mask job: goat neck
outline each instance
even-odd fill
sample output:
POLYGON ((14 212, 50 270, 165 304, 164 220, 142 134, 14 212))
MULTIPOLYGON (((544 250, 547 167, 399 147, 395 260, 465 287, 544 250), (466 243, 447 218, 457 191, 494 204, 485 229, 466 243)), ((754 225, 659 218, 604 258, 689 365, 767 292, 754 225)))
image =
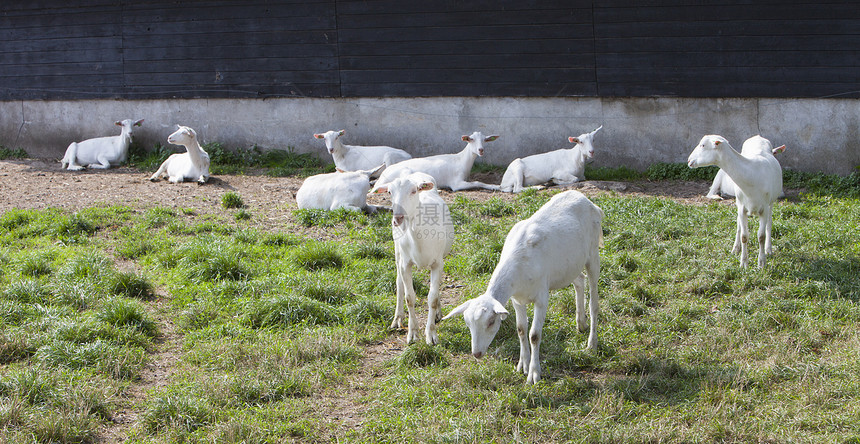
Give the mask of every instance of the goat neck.
POLYGON ((742 189, 751 189, 757 185, 749 181, 749 179, 759 177, 756 171, 757 165, 749 162, 749 159, 745 157, 734 149, 728 142, 725 142, 725 146, 718 149, 717 158, 717 166, 724 170, 727 175, 742 189))

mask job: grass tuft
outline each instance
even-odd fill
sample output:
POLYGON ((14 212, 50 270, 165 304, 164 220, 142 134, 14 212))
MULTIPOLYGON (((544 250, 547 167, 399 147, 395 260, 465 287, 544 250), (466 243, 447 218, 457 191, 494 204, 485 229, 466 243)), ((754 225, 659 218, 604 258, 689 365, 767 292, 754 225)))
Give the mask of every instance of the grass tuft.
POLYGON ((151 401, 143 414, 142 422, 144 429, 150 433, 154 433, 171 429, 176 429, 183 432, 192 432, 211 423, 214 418, 214 410, 206 399, 188 391, 173 390, 151 401))
POLYGON ((429 345, 422 340, 408 346, 400 356, 396 358, 396 367, 403 369, 435 367, 446 367, 450 365, 450 360, 441 347, 437 347, 429 345))
POLYGON ((240 194, 234 191, 229 191, 222 196, 221 201, 222 207, 226 209, 237 208, 244 208, 245 204, 240 194))
POLYGON ((139 276, 132 272, 119 272, 112 275, 108 282, 109 289, 112 294, 116 295, 145 300, 150 300, 153 296, 153 285, 146 279, 139 276))
POLYGON ((277 327, 287 327, 299 324, 320 325, 332 325, 340 323, 340 316, 337 310, 330 305, 302 296, 295 296, 285 295, 266 299, 252 301, 244 310, 244 318, 247 324, 254 328, 277 327))
POLYGON ((303 245, 296 250, 293 255, 293 261, 304 269, 311 271, 317 271, 325 269, 338 269, 343 267, 344 263, 344 258, 333 245, 326 243, 314 242, 310 242, 303 245))
POLYGON ((148 315, 140 304, 134 301, 122 298, 114 298, 104 302, 101 308, 96 314, 98 319, 110 325, 122 327, 126 326, 131 327, 151 337, 157 335, 157 326, 155 322, 150 319, 148 315))

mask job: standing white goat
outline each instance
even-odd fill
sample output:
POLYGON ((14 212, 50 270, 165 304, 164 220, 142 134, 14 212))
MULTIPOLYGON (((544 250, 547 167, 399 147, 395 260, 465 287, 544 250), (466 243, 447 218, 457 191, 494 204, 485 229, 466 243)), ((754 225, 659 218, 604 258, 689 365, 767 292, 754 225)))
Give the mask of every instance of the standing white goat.
POLYGON ((72 142, 68 147, 61 162, 62 167, 71 170, 82 170, 86 164, 89 168, 108 169, 113 165, 117 165, 126 161, 133 134, 133 127, 142 125, 144 119, 137 120, 127 119, 115 122, 115 124, 122 127, 121 134, 117 136, 111 136, 89 139, 79 142, 72 142))
POLYGON ((771 229, 773 205, 782 191, 782 173, 780 164, 774 156, 771 142, 760 136, 754 136, 744 142, 743 153, 739 153, 733 149, 726 139, 717 135, 705 135, 688 157, 688 167, 693 168, 715 165, 726 171, 727 176, 731 178, 736 185, 737 227, 732 253, 741 253, 740 263, 742 267, 748 267, 748 241, 749 237, 748 218, 750 214, 760 218, 758 234, 759 246, 758 266, 762 268, 766 265, 766 255, 772 253, 771 229))
POLYGON ((321 174, 309 177, 305 180, 296 194, 295 198, 300 209, 315 209, 334 210, 340 208, 344 208, 357 211, 365 210, 369 213, 374 213, 378 210, 376 206, 368 205, 366 201, 367 195, 370 188, 370 178, 384 168, 383 164, 372 170, 364 170, 348 172, 340 169, 334 173, 321 174))
POLYGON ((458 153, 437 155, 420 158, 409 159, 388 167, 380 176, 374 187, 374 191, 398 178, 405 177, 416 172, 421 172, 432 176, 439 188, 450 188, 453 192, 466 189, 480 188, 492 190, 498 190, 500 186, 487 184, 477 181, 466 181, 476 158, 484 155, 484 148, 483 143, 496 140, 499 136, 495 135, 485 136, 480 132, 475 131, 470 135, 463 135, 461 139, 467 143, 464 149, 458 153))
MULTIPOLYGON (((710 199, 721 200, 722 196, 733 197, 737 195, 737 187, 734 181, 728 176, 724 170, 720 169, 715 176, 711 186, 706 197, 710 199)), ((749 155, 747 149, 759 150, 760 148, 756 143, 745 143, 742 147, 741 155, 749 155)), ((772 154, 775 155, 783 152, 786 148, 785 144, 772 149, 772 154)), ((751 138, 746 141, 749 142, 751 138)))
POLYGON ((549 182, 559 185, 568 185, 585 179, 584 170, 585 162, 593 157, 594 153, 593 141, 594 135, 603 127, 601 126, 592 132, 583 134, 577 137, 569 137, 569 141, 576 145, 568 149, 562 149, 515 159, 510 163, 503 176, 500 187, 500 191, 518 193, 526 187, 543 184, 549 182))
POLYGON ((434 179, 429 175, 422 173, 414 173, 406 177, 395 179, 387 185, 375 189, 377 193, 390 192, 393 212, 392 223, 392 232, 395 244, 395 260, 397 272, 396 285, 397 304, 391 328, 401 328, 404 315, 404 298, 408 309, 408 323, 407 344, 417 340, 419 332, 414 309, 415 295, 412 277, 412 266, 430 270, 430 285, 428 297, 428 314, 425 332, 426 344, 434 345, 438 343, 437 324, 441 318, 441 306, 439 297, 443 274, 443 258, 450 253, 453 244, 454 234, 453 222, 447 206, 436 190, 434 179))
POLYGON ((167 138, 168 143, 184 146, 188 152, 172 154, 164 161, 156 172, 150 178, 151 182, 157 180, 165 174, 171 183, 176 183, 188 180, 194 180, 201 184, 205 183, 209 177, 210 156, 199 144, 196 132, 192 128, 178 125, 178 129, 167 138))
POLYGON ((542 332, 551 291, 573 284, 576 292, 576 325, 581 332, 586 329, 584 282, 583 269, 587 272, 589 284, 590 331, 586 349, 597 348, 597 323, 599 312, 597 285, 600 271, 599 247, 602 243, 602 210, 576 190, 570 190, 556 195, 528 219, 518 222, 507 235, 498 264, 492 275, 485 293, 456 307, 443 319, 447 319, 462 313, 472 337, 472 353, 477 359, 485 355, 502 322, 509 313, 504 306, 510 299, 513 303, 520 345, 520 354, 517 370, 527 374, 527 383, 537 383, 540 379, 541 371, 539 354, 542 332), (529 332, 527 306, 530 302, 534 304, 534 319, 529 332))
POLYGON ((365 146, 345 145, 338 139, 345 134, 344 130, 313 134, 315 138, 324 140, 328 151, 332 156, 336 167, 346 171, 354 171, 374 169, 383 163, 386 167, 413 157, 405 151, 387 146, 365 146))

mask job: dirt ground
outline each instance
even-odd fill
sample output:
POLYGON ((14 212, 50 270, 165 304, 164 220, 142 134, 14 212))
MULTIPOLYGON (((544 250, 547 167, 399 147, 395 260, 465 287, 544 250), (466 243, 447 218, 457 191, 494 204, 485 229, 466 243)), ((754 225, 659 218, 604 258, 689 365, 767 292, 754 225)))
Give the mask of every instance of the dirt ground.
MULTIPOLYGON (((213 176, 207 184, 188 183, 172 184, 166 181, 151 182, 147 180, 151 173, 123 167, 106 170, 88 170, 77 172, 63 170, 59 162, 51 159, 26 159, 22 160, 0 160, 0 213, 14 208, 25 209, 61 208, 71 211, 92 206, 121 204, 136 208, 159 206, 178 208, 192 208, 199 214, 222 212, 221 197, 230 190, 239 193, 253 216, 254 223, 268 229, 281 228, 295 208, 294 195, 302 183, 302 179, 293 177, 272 177, 261 175, 233 175, 213 176)), ((702 182, 651 182, 645 181, 625 182, 586 181, 573 186, 588 195, 611 191, 623 194, 661 196, 691 203, 706 203, 704 196, 709 184, 702 182)), ((481 200, 493 197, 512 200, 513 194, 483 191, 463 191, 468 198, 481 200)), ((471 179, 498 184, 501 178, 498 174, 485 174, 471 179)), ((384 204, 385 196, 372 196, 370 202, 384 204)), ((441 191, 447 202, 453 200, 453 193, 441 191)))

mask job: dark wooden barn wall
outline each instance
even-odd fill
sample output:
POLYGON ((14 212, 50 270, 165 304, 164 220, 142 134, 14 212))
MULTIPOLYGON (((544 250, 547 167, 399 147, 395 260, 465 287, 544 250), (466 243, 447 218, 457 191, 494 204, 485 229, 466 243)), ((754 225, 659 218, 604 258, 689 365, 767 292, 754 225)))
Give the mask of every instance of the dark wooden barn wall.
POLYGON ((140 99, 207 97, 510 96, 586 96, 789 97, 860 97, 860 4, 854 1, 645 1, 513 0, 368 0, 270 1, 256 0, 144 1, 110 0, 78 1, 4 1, 0 7, 0 100, 117 98, 140 99))

